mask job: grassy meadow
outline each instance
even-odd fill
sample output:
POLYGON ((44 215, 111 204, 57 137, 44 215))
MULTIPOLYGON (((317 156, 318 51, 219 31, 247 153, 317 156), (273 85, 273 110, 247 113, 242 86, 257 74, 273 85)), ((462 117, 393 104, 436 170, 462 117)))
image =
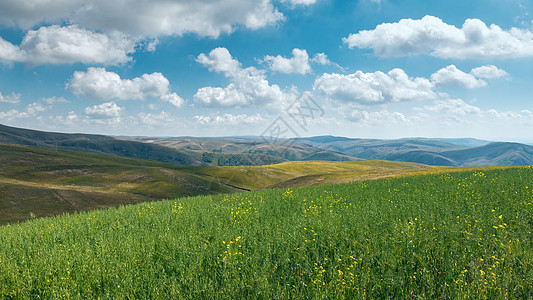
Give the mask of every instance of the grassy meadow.
POLYGON ((346 184, 263 190, 236 194, 201 196, 132 205, 65 216, 32 220, 25 223, 0 227, 0 298, 13 299, 148 298, 159 299, 178 298, 260 298, 423 298, 478 299, 533 298, 533 168, 526 167, 424 175, 355 182, 346 184))

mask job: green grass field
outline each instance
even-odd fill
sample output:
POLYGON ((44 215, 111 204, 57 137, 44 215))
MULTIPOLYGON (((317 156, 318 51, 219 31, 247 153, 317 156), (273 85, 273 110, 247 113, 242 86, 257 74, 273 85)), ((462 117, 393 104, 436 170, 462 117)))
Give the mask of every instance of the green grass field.
POLYGON ((66 216, 33 220, 21 224, 0 226, 0 298, 116 298, 120 299, 217 298, 345 298, 500 299, 511 298, 530 299, 533 295, 533 168, 527 167, 391 178, 338 185, 328 185, 289 189, 276 189, 234 194, 192 197, 160 202, 139 204, 66 216))
POLYGON ((351 181, 394 176, 402 176, 422 172, 439 172, 457 170, 452 168, 446 169, 411 163, 379 161, 337 162, 312 161, 308 162, 293 162, 274 165, 229 167, 206 167, 184 166, 145 160, 108 155, 46 149, 34 147, 0 144, 0 221, 0 225, 23 221, 33 218, 46 217, 79 211, 106 208, 129 204, 190 196, 237 192, 247 190, 254 190, 272 187, 286 187, 312 185, 328 183, 342 183, 351 181))

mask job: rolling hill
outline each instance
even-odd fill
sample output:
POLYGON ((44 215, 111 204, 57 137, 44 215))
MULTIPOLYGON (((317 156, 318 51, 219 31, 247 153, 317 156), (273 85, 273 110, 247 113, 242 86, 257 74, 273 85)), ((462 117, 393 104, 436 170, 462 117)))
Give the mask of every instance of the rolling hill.
POLYGON ((187 150, 213 152, 216 155, 224 154, 231 155, 251 155, 249 160, 255 163, 251 165, 260 165, 269 163, 255 162, 254 159, 264 157, 273 162, 277 158, 276 162, 321 160, 332 161, 356 161, 361 159, 331 150, 318 148, 313 146, 299 143, 267 143, 263 138, 257 137, 204 137, 206 138, 193 137, 157 138, 151 137, 121 137, 123 138, 145 143, 150 143, 162 145, 182 150, 187 150))
POLYGON ((500 142, 490 142, 474 139, 429 139, 423 138, 388 140, 362 139, 351 139, 326 136, 320 137, 302 138, 294 140, 298 143, 305 144, 310 146, 371 160, 375 159, 410 162, 432 165, 465 167, 476 166, 508 166, 533 165, 533 146, 518 143, 500 142), (472 148, 467 145, 478 145, 472 148))
POLYGON ((258 139, 224 138, 201 139, 197 138, 180 139, 168 138, 119 138, 101 135, 56 133, 10 127, 0 124, 0 143, 34 146, 46 148, 77 151, 104 154, 112 154, 126 157, 146 159, 175 164, 199 166, 213 165, 224 166, 247 165, 261 165, 279 163, 288 161, 311 160, 327 160, 336 161, 359 160, 356 158, 322 149, 299 145, 285 148, 279 151, 264 143, 258 144, 258 139))
POLYGON ((67 212, 82 211, 93 209, 186 196, 233 192, 240 189, 214 181, 208 177, 196 174, 194 168, 165 163, 107 155, 49 149, 27 146, 0 144, 0 224, 4 224, 28 219, 32 216, 38 217, 51 216, 67 212))
POLYGON ((185 166, 117 156, 16 145, 0 144, 0 224, 4 224, 27 220, 33 217, 43 217, 142 202, 189 196, 228 193, 277 187, 298 186, 350 182, 360 180, 456 170, 448 168, 435 168, 413 163, 378 161, 329 162, 320 161, 294 162, 260 166, 235 166, 229 167, 207 166, 185 166))

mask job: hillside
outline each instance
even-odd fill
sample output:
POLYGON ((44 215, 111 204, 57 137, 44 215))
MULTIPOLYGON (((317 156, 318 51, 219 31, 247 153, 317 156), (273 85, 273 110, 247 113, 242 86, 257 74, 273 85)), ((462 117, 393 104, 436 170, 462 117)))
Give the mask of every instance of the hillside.
POLYGON ((34 146, 46 148, 77 151, 104 154, 112 154, 127 157, 146 159, 176 164, 187 165, 200 165, 200 154, 189 151, 180 151, 176 149, 154 144, 149 144, 119 139, 107 136, 99 135, 55 133, 17 128, 0 125, 0 143, 34 146))
POLYGON ((146 160, 127 158, 117 156, 58 150, 53 150, 27 146, 0 144, 0 224, 4 224, 29 219, 30 215, 34 217, 52 216, 67 212, 82 211, 93 209, 186 196, 233 192, 239 190, 198 174, 186 167, 146 160))
POLYGON ((183 166, 152 161, 108 155, 49 149, 27 146, 0 144, 0 224, 4 224, 26 220, 32 217, 52 216, 69 212, 88 210, 141 202, 175 198, 176 197, 224 193, 262 189, 278 186, 296 186, 351 182, 359 180, 408 175, 420 172, 439 172, 450 171, 454 169, 435 169, 421 164, 380 161, 342 162, 313 161, 309 162, 290 162, 266 166, 208 167, 183 166))
MULTIPOLYGON (((259 137, 219 137, 215 138, 185 137, 165 138, 143 137, 122 137, 136 141, 146 143, 152 143, 167 146, 181 150, 188 150, 212 152, 217 156, 222 154, 245 155, 251 155, 250 160, 254 160, 257 157, 268 157, 272 160, 277 158, 280 162, 287 161, 307 161, 316 160, 339 161, 356 161, 361 159, 334 151, 327 150, 303 144, 295 143, 277 143, 271 144, 259 137)), ((255 165, 269 164, 253 161, 255 165)))
POLYGON ((0 227, 0 298, 13 299, 60 298, 81 299, 113 298, 119 299, 357 299, 529 299, 533 293, 533 246, 531 239, 533 213, 532 196, 533 169, 529 167, 418 176, 292 189, 273 189, 235 194, 191 197, 153 203, 147 203, 68 216, 35 220, 21 224, 0 227))
POLYGON ((360 139, 352 139, 327 137, 317 137, 296 139, 295 142, 323 149, 329 150, 364 159, 374 160, 378 159, 385 160, 411 162, 431 165, 467 167, 484 166, 508 166, 533 165, 533 146, 516 143, 506 143, 502 142, 494 143, 473 139, 428 139, 422 138, 390 140, 360 139), (478 145, 472 148, 467 145, 478 145))

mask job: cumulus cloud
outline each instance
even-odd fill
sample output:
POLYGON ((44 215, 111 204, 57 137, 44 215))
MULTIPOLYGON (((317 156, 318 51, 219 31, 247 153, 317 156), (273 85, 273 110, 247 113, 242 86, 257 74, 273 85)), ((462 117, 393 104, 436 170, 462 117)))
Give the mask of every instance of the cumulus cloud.
POLYGON ((424 108, 416 108, 415 110, 426 112, 431 112, 436 113, 441 116, 445 116, 462 117, 469 115, 478 115, 482 113, 481 109, 475 106, 470 105, 466 103, 461 99, 450 99, 448 100, 439 100, 435 101, 433 105, 427 106, 422 107, 424 108))
POLYGON ((0 111, 0 120, 6 121, 9 122, 19 119, 26 118, 30 116, 27 112, 22 112, 18 110, 10 110, 8 111, 0 111))
POLYGON ((278 103, 285 100, 294 95, 283 92, 279 86, 274 84, 272 86, 266 79, 265 72, 254 67, 242 68, 240 63, 234 59, 226 48, 216 48, 207 55, 202 53, 198 56, 197 61, 212 71, 222 72, 226 77, 231 79, 231 83, 224 88, 218 87, 203 87, 199 89, 194 96, 194 101, 205 106, 220 106, 224 107, 237 106, 246 106, 255 103, 257 104, 262 103, 267 104, 278 103))
POLYGON ((55 122, 53 123, 59 123, 57 124, 63 125, 70 126, 78 124, 78 123, 80 120, 79 116, 73 111, 71 111, 65 116, 56 116, 52 118, 55 122))
POLYGON ((433 90, 434 85, 427 78, 414 78, 410 77, 401 69, 396 68, 386 73, 381 72, 369 73, 358 71, 352 74, 344 75, 335 73, 329 74, 325 73, 316 79, 314 83, 313 89, 323 94, 330 99, 363 104, 381 104, 395 102, 414 100, 434 99, 439 96, 433 90))
POLYGON ((407 123, 411 121, 403 114, 399 112, 392 112, 385 110, 370 112, 362 110, 350 110, 346 116, 348 120, 368 126, 380 124, 403 123, 407 123))
POLYGON ((50 109, 52 107, 43 104, 39 102, 35 102, 27 105, 24 111, 15 110, 11 110, 6 112, 0 112, 0 120, 11 121, 19 119, 23 119, 31 117, 33 118, 40 117, 40 113, 44 112, 50 109))
POLYGON ((487 79, 498 78, 503 77, 508 75, 509 74, 505 71, 493 65, 485 65, 487 66, 483 66, 472 69, 471 74, 479 78, 483 78, 487 79))
POLYGON ((198 56, 197 61, 198 62, 209 69, 210 71, 223 72, 229 76, 236 75, 241 69, 241 64, 237 60, 233 58, 229 51, 226 48, 220 47, 214 49, 207 55, 203 53, 198 56))
POLYGON ((71 103, 71 102, 63 97, 58 97, 54 96, 52 97, 44 98, 40 99, 47 104, 51 105, 56 104, 60 104, 71 103))
POLYGON ((458 86, 468 88, 476 88, 486 86, 487 82, 476 78, 474 75, 466 73, 460 70, 454 65, 450 65, 446 67, 439 70, 431 75, 431 79, 436 85, 447 86, 458 86))
POLYGON ((4 97, 0 91, 0 103, 18 104, 20 101, 21 95, 13 92, 9 95, 5 95, 4 97))
POLYGON ((197 115, 192 118, 197 122, 202 125, 237 125, 257 123, 264 122, 265 120, 262 115, 258 113, 254 115, 241 114, 237 115, 227 113, 222 115, 213 115, 209 116, 203 115, 197 115))
MULTIPOLYGON (((171 35, 182 35, 188 33, 194 33, 202 36, 217 37, 222 33, 230 33, 240 26, 252 29, 264 27, 284 20, 284 16, 272 4, 270 0, 260 0, 256 1, 240 0, 229 1, 225 0, 201 1, 177 0, 173 1, 161 0, 130 0, 118 1, 96 0, 58 0, 36 1, 2 0, 0 4, 0 24, 28 28, 44 23, 63 21, 100 31, 109 32, 119 31, 134 36, 153 37, 171 35)), ((311 4, 314 0, 292 0, 302 4, 311 4)))
POLYGON ((23 55, 19 47, 14 45, 0 37, 0 63, 3 63, 10 64, 14 62, 22 61, 23 59, 23 55))
POLYGON ((176 93, 169 93, 161 96, 160 99, 165 102, 167 102, 171 104, 177 108, 179 108, 183 106, 185 102, 186 101, 182 98, 176 93))
MULTIPOLYGON (((287 1, 294 5, 302 5, 306 6, 311 5, 317 2, 317 0, 291 0, 287 1)), ((281 0, 281 2, 285 2, 285 0, 281 0)))
POLYGON ((332 63, 329 59, 325 53, 317 53, 311 60, 311 62, 318 63, 316 64, 323 65, 328 65, 332 63))
POLYGON ((366 30, 351 34, 342 40, 351 48, 355 47, 368 49, 372 49, 377 56, 384 57, 395 57, 412 55, 429 54, 437 57, 462 59, 475 58, 512 58, 533 56, 533 32, 528 30, 515 28, 505 30, 494 24, 488 26, 479 19, 467 19, 461 29, 445 23, 440 19, 433 16, 426 16, 419 20, 403 19, 396 23, 384 23, 379 25, 373 30, 366 30))
POLYGON ((138 120, 140 124, 145 125, 156 127, 168 127, 172 125, 175 125, 176 119, 174 116, 164 111, 161 112, 156 114, 142 112, 137 115, 137 120, 138 120))
POLYGON ((168 102, 178 107, 183 106, 184 100, 175 93, 170 93, 168 79, 160 73, 144 74, 140 77, 132 79, 122 79, 117 73, 109 72, 104 68, 98 68, 90 67, 86 72, 80 71, 76 71, 65 87, 75 95, 101 100, 110 100, 114 99, 125 100, 144 100, 150 97, 159 98, 163 101, 168 102))
POLYGON ((309 63, 309 57, 307 51, 304 49, 293 48, 292 52, 293 58, 286 58, 279 55, 274 57, 269 55, 264 57, 263 61, 268 63, 272 71, 288 74, 294 73, 303 74, 309 73, 311 70, 309 63))
POLYGON ((109 102, 101 104, 92 106, 93 107, 86 107, 84 111, 87 116, 94 118, 119 118, 120 116, 120 111, 124 109, 120 107, 115 103, 113 102, 109 102))
POLYGON ((42 27, 37 30, 31 30, 27 32, 20 45, 16 46, 0 38, 0 60, 6 63, 20 62, 27 63, 31 65, 52 64, 70 64, 80 62, 86 64, 96 63, 108 65, 115 65, 127 62, 131 60, 129 54, 134 52, 135 41, 122 34, 116 32, 112 34, 97 33, 74 25, 63 27, 57 25, 53 25, 48 27, 42 27))

